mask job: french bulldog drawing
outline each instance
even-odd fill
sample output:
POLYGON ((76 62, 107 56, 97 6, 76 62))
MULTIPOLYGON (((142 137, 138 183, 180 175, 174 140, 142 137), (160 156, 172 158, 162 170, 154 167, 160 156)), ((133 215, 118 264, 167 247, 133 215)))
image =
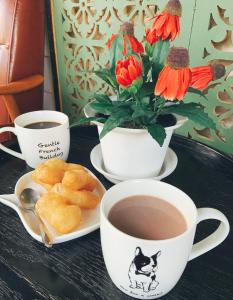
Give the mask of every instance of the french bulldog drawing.
POLYGON ((154 255, 150 257, 144 255, 140 247, 137 247, 135 251, 135 256, 130 266, 128 274, 130 281, 130 287, 136 289, 143 289, 144 292, 148 292, 154 290, 155 290, 159 283, 160 282, 156 281, 156 277, 155 273, 158 267, 157 266, 157 259, 159 255, 160 257, 161 251, 159 251, 154 255))

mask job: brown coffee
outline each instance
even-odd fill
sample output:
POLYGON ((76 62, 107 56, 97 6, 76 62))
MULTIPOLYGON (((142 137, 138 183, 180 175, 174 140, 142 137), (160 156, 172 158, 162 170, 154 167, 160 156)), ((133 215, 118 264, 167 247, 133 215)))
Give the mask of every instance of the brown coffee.
POLYGON ((159 240, 168 239, 179 235, 185 232, 187 228, 187 224, 185 218, 179 210, 168 202, 157 197, 145 195, 129 196, 121 200, 112 207, 108 216, 109 221, 119 230, 129 235, 139 238, 151 240, 159 240))
POLYGON ((59 124, 61 123, 46 121, 40 121, 42 122, 37 122, 29 124, 23 127, 26 127, 24 128, 35 129, 46 129, 56 127, 62 124, 59 124))

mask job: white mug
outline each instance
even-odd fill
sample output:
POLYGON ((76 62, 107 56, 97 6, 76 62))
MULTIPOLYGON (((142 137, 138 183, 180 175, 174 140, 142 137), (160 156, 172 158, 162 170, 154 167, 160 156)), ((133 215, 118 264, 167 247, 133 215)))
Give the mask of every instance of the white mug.
POLYGON ((190 197, 177 188, 167 183, 146 179, 122 182, 110 188, 103 197, 101 204, 101 220, 100 224, 102 249, 105 263, 109 274, 114 284, 122 291, 128 295, 140 299, 152 299, 160 297, 168 293, 176 284, 180 278, 188 261, 197 257, 212 249, 221 243, 227 236, 229 232, 229 224, 227 218, 218 210, 211 208, 201 208, 197 209, 190 197), (144 195, 155 196, 165 200, 177 208, 185 218, 187 225, 187 230, 182 234, 172 238, 163 240, 147 240, 134 237, 122 232, 112 225, 108 219, 108 215, 113 205, 122 199, 134 195, 144 195), (199 242, 193 245, 194 237, 197 224, 205 219, 215 219, 221 222, 216 231, 206 238, 199 242))
POLYGON ((30 167, 35 168, 38 164, 51 158, 57 158, 65 160, 67 159, 69 153, 70 141, 69 120, 67 116, 63 113, 55 111, 35 111, 26 113, 19 116, 14 120, 15 127, 6 127, 0 128, 0 133, 9 131, 13 133, 17 136, 20 148, 22 153, 17 152, 10 149, 6 147, 0 143, 0 149, 16 157, 26 161, 26 162, 30 167), (61 124, 55 127, 40 129, 35 129, 25 128, 27 125, 38 122, 55 122, 61 124))

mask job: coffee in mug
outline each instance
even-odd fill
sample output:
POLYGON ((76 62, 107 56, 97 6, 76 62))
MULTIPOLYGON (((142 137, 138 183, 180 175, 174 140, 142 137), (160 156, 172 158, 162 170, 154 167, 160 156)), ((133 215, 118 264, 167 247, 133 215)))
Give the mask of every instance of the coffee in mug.
POLYGON ((42 122, 37 122, 28 124, 24 126, 25 128, 34 129, 45 129, 59 126, 60 125, 62 124, 60 123, 48 121, 44 121, 42 122))
POLYGON ((0 143, 0 149, 16 157, 26 161, 26 162, 30 167, 35 168, 40 163, 52 158, 56 158, 66 160, 68 157, 70 144, 69 117, 63 113, 55 111, 49 111, 43 110, 41 111, 35 111, 26 113, 19 116, 14 120, 15 127, 4 127, 0 129, 0 133, 8 131, 13 132, 17 137, 22 154, 12 150, 0 143))
POLYGON ((181 212, 173 205, 168 202, 157 197, 145 195, 138 195, 125 198, 116 203, 111 209, 108 216, 109 221, 119 230, 131 236, 143 239, 152 240, 161 240, 175 237, 185 232, 187 228, 187 224, 185 219, 181 212))
POLYGON ((100 222, 101 242, 104 260, 110 277, 115 285, 123 292, 130 296, 140 299, 153 299, 161 297, 169 292, 178 282, 186 266, 187 262, 201 255, 219 245, 227 236, 229 232, 229 224, 227 218, 218 210, 211 208, 201 208, 197 209, 190 197, 179 189, 169 184, 149 179, 141 179, 122 182, 110 188, 102 197, 100 212, 101 218, 100 222), (215 219, 220 221, 220 225, 214 233, 197 243, 193 245, 194 238, 197 224, 207 219, 215 219), (166 217, 166 222, 162 219, 166 217))

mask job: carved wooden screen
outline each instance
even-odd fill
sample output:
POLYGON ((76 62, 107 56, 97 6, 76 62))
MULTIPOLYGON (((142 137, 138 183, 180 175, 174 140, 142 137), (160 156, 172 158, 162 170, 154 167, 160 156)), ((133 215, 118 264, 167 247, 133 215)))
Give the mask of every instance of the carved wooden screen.
MULTIPOLYGON (((108 64, 108 57, 105 45, 112 33, 118 32, 121 23, 125 21, 132 21, 135 25, 135 35, 142 42, 145 30, 145 21, 154 15, 158 9, 163 8, 167 1, 163 0, 120 0, 116 1, 108 0, 51 0, 51 7, 55 45, 55 49, 62 109, 69 114, 72 121, 80 117, 83 107, 88 100, 92 98, 94 93, 99 92, 111 93, 111 90, 91 72, 108 64)), ((207 100, 201 100, 207 111, 218 123, 218 132, 200 126, 190 121, 177 132, 183 135, 188 136, 214 147, 231 154, 233 153, 233 45, 232 41, 233 23, 233 1, 225 0, 181 0, 183 8, 183 16, 181 20, 181 34, 175 43, 178 47, 182 45, 189 48, 191 60, 191 66, 198 65, 203 65, 215 60, 219 61, 227 67, 227 76, 208 88, 206 92, 207 100)), ((200 102, 199 96, 191 97, 188 93, 186 100, 200 102)))

